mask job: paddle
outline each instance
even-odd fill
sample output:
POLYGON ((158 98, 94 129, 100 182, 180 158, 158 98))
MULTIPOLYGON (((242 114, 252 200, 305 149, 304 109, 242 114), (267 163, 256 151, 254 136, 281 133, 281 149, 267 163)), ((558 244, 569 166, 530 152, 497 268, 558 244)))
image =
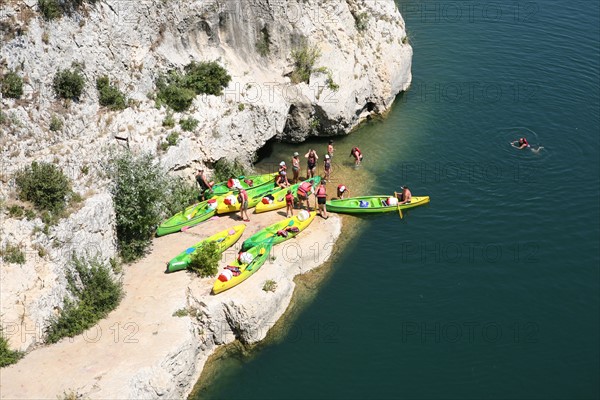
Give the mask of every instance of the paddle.
MULTIPOLYGON (((400 203, 398 201, 397 207, 399 214, 400 218, 403 219, 403 216, 402 211, 400 207, 400 203)), ((395 197, 398 198, 398 194, 397 192, 393 192, 395 193, 395 197)))

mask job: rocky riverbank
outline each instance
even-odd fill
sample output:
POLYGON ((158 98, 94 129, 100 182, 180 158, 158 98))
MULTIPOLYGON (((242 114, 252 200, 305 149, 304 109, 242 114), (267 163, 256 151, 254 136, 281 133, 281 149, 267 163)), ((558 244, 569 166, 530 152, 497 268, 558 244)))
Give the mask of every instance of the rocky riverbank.
MULTIPOLYGON (((273 138, 295 142, 314 136, 344 135, 368 116, 384 113, 398 94, 410 85, 412 55, 403 20, 393 1, 348 0, 330 3, 315 0, 279 2, 261 0, 221 2, 206 0, 125 2, 118 0, 84 3, 80 9, 56 19, 43 18, 36 0, 5 0, 0 7, 0 77, 15 73, 24 82, 21 98, 0 97, 0 250, 15 245, 26 257, 21 265, 2 258, 0 269, 0 322, 11 347, 28 353, 23 361, 5 371, 18 371, 25 364, 37 370, 49 368, 43 357, 79 360, 72 365, 98 372, 95 384, 74 378, 74 384, 40 377, 41 397, 53 397, 65 386, 101 397, 123 397, 116 392, 102 392, 110 376, 125 374, 133 386, 123 386, 121 394, 156 397, 166 393, 185 393, 191 365, 213 346, 228 341, 236 335, 211 333, 208 340, 196 332, 193 323, 179 319, 172 332, 188 329, 191 333, 151 361, 147 358, 152 352, 146 349, 130 356, 135 369, 111 370, 110 363, 102 366, 86 356, 89 334, 48 347, 42 347, 49 319, 61 310, 67 290, 66 270, 71 254, 100 256, 105 262, 116 256, 115 215, 105 170, 106 160, 119 148, 153 155, 167 171, 191 179, 191 171, 200 166, 210 167, 223 158, 250 163, 258 150, 273 138), (20 201, 14 188, 14 172, 31 164, 32 160, 57 164, 73 183, 73 189, 84 201, 56 225, 45 226, 41 218, 17 217, 7 209, 20 201), (180 70, 192 61, 215 61, 226 69, 231 79, 221 96, 197 95, 188 111, 174 112, 156 104, 156 79, 171 69, 180 70), (59 100, 53 90, 53 78, 59 69, 80 68, 85 83, 79 100, 59 100), (125 110, 112 110, 100 105, 96 79, 106 75, 129 99, 125 110), (298 66, 297 52, 302 49, 313 50, 316 57, 305 80, 293 78, 298 66), (197 121, 189 130, 183 129, 182 120, 197 121), (183 371, 178 376, 160 371, 183 371)), ((219 321, 277 318, 290 300, 292 284, 282 283, 276 294, 262 294, 261 307, 230 307, 204 301, 186 273, 173 279, 171 308, 176 305, 205 309, 219 321), (182 297, 177 290, 188 286, 188 293, 182 297)), ((148 258, 125 269, 126 301, 100 326, 103 332, 97 343, 108 343, 110 335, 133 333, 136 313, 126 313, 148 299, 141 293, 137 299, 136 284, 146 276, 135 267, 150 262, 148 258)), ((254 340, 250 321, 235 334, 242 340, 254 340)), ((121 362, 122 336, 107 353, 121 362)), ((165 278, 162 274, 153 285, 157 299, 165 278)), ((6 387, 19 379, 5 380, 3 368, 2 393, 8 393, 6 387)), ((160 319, 145 320, 146 328, 165 323, 160 319)), ((158 333, 144 342, 155 347, 158 333)), ((165 307, 162 317, 170 319, 165 306, 157 300, 156 307, 165 307)), ((157 249, 170 238, 155 241, 157 249)), ((169 252, 181 247, 176 239, 169 252)), ((153 268, 165 261, 166 252, 153 268)))

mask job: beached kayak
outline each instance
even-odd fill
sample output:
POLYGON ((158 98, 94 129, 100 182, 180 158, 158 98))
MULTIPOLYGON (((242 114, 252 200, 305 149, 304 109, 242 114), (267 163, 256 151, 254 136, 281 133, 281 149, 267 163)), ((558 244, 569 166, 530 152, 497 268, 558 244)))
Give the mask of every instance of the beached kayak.
POLYGON ((216 213, 217 200, 208 200, 188 207, 183 211, 176 214, 170 218, 162 222, 157 229, 156 236, 161 236, 179 231, 185 227, 192 227, 212 217, 216 213))
POLYGON ((185 250, 169 261, 167 268, 167 272, 171 272, 186 269, 190 262, 192 254, 205 243, 210 242, 217 242, 219 245, 219 250, 221 253, 233 245, 240 238, 246 227, 246 224, 240 224, 217 233, 199 242, 185 250))
POLYGON ((403 210, 413 208, 430 202, 429 196, 412 196, 411 203, 398 205, 393 203, 393 201, 388 204, 388 200, 395 197, 392 195, 378 195, 376 196, 370 196, 354 197, 346 199, 336 200, 331 200, 326 202, 326 208, 328 212, 343 213, 376 213, 397 211, 398 209, 403 210))
MULTIPOLYGON (((248 209, 255 207, 260 202, 263 197, 279 191, 280 187, 274 187, 274 183, 265 185, 247 190, 248 200, 248 209)), ((218 214, 222 214, 239 211, 241 206, 237 198, 237 194, 232 194, 225 196, 220 196, 218 202, 216 213, 218 214)))
POLYGON ((283 208, 286 206, 285 196, 288 190, 291 190, 294 197, 297 197, 297 192, 300 185, 304 182, 310 182, 314 189, 320 183, 321 177, 317 176, 307 180, 290 186, 290 187, 281 189, 273 194, 269 198, 263 197, 260 202, 256 205, 255 209, 255 213, 265 212, 283 208))
POLYGON ((317 211, 309 212, 305 210, 301 210, 297 215, 283 220, 265 228, 259 231, 244 241, 242 245, 242 250, 245 251, 253 247, 267 242, 271 239, 273 239, 273 245, 277 244, 294 237, 308 226, 314 219, 317 211))
POLYGON ((257 271, 266 262, 270 255, 271 249, 273 245, 273 241, 268 241, 263 245, 255 246, 240 254, 237 259, 222 270, 215 281, 212 291, 213 294, 217 294, 229 289, 239 284, 247 279, 257 271))
POLYGON ((241 188, 247 190, 257 188, 264 185, 273 184, 278 173, 274 173, 248 176, 242 176, 232 179, 214 184, 211 191, 208 191, 206 194, 212 197, 224 195, 233 190, 241 188))

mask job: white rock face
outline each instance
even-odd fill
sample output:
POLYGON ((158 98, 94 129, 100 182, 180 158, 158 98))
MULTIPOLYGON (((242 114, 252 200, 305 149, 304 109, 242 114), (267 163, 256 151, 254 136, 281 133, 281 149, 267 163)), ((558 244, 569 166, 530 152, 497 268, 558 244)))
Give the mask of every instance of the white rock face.
MULTIPOLYGON (((19 100, 0 98, 0 200, 15 196, 9 179, 14 171, 35 161, 56 162, 73 181, 76 192, 95 191, 81 210, 64 220, 47 235, 33 232, 40 221, 12 220, 1 210, 0 245, 19 243, 27 251, 26 264, 1 264, 0 316, 12 346, 26 351, 40 342, 48 320, 61 306, 66 292, 65 269, 70 253, 98 255, 105 259, 115 256, 114 212, 102 170, 112 152, 124 146, 134 151, 155 154, 165 168, 190 176, 188 169, 211 164, 223 157, 248 161, 269 139, 276 138, 300 142, 312 135, 343 135, 371 114, 384 112, 393 102, 396 95, 410 85, 412 49, 406 40, 405 24, 393 0, 361 0, 329 1, 307 0, 188 1, 178 0, 104 0, 73 15, 49 22, 39 17, 36 1, 4 0, 0 6, 0 74, 13 69, 24 79, 24 96, 19 100), (192 116, 200 122, 191 133, 161 126, 168 111, 148 98, 155 93, 155 79, 171 69, 180 69, 192 61, 218 61, 233 77, 222 96, 197 96, 188 112, 174 114, 175 121, 192 116), (66 102, 56 99, 51 86, 57 69, 70 68, 74 62, 82 65, 87 85, 79 102, 66 102), (115 112, 99 107, 95 80, 105 74, 135 103, 123 111, 115 112), (294 68, 293 52, 306 44, 320 51, 308 83, 292 84, 290 76, 294 68), (157 148, 169 133, 180 132, 179 144, 163 152, 157 148), (60 130, 49 130, 52 117, 64 123, 60 130), (39 256, 34 244, 46 250, 49 255, 39 256)), ((237 298, 226 302, 202 301, 191 291, 188 301, 206 313, 205 330, 200 346, 207 349, 236 337, 245 342, 259 340, 267 333, 252 328, 269 323, 279 313, 277 303, 289 301, 292 286, 281 286, 275 294, 266 294, 250 302, 237 298), (224 324, 236 327, 218 331, 213 327, 224 324)), ((147 372, 160 382, 173 378, 141 370, 137 394, 149 394, 147 372)), ((172 357, 182 371, 197 354, 187 350, 187 358, 172 357)), ((163 396, 157 392, 149 397, 163 396)))

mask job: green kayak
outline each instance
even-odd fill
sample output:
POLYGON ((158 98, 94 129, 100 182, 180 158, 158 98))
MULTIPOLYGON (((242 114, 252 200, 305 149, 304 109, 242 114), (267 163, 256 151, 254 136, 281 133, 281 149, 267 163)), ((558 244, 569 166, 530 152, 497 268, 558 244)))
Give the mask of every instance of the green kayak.
POLYGON ((394 205, 388 205, 388 200, 391 198, 396 198, 392 195, 378 195, 376 196, 370 196, 354 197, 346 199, 331 200, 326 202, 326 208, 328 212, 343 213, 376 213, 397 211, 398 209, 403 210, 413 208, 430 202, 429 196, 412 196, 411 203, 398 205, 391 203, 394 205))
POLYGON ((186 269, 190 263, 193 254, 207 242, 216 242, 219 246, 219 253, 223 252, 233 245, 242 235, 246 227, 244 224, 240 224, 217 233, 199 242, 185 250, 169 261, 166 272, 173 272, 186 269))
POLYGON ((244 241, 242 245, 242 251, 245 251, 255 246, 263 245, 272 239, 274 245, 278 244, 284 241, 294 237, 304 230, 314 219, 316 215, 316 211, 308 213, 306 210, 302 210, 296 215, 290 218, 285 219, 259 231, 244 241), (279 231, 286 231, 286 233, 282 235, 279 231))
POLYGON ((185 227, 192 227, 214 216, 216 211, 217 199, 213 200, 210 200, 195 204, 176 214, 170 218, 162 222, 157 229, 156 236, 161 236, 179 231, 185 227))
POLYGON ((235 190, 234 184, 238 183, 240 187, 247 190, 257 188, 264 185, 268 185, 270 183, 274 183, 277 172, 273 173, 248 176, 240 176, 236 178, 214 184, 212 188, 206 195, 210 195, 212 197, 224 195, 233 190, 235 190))

